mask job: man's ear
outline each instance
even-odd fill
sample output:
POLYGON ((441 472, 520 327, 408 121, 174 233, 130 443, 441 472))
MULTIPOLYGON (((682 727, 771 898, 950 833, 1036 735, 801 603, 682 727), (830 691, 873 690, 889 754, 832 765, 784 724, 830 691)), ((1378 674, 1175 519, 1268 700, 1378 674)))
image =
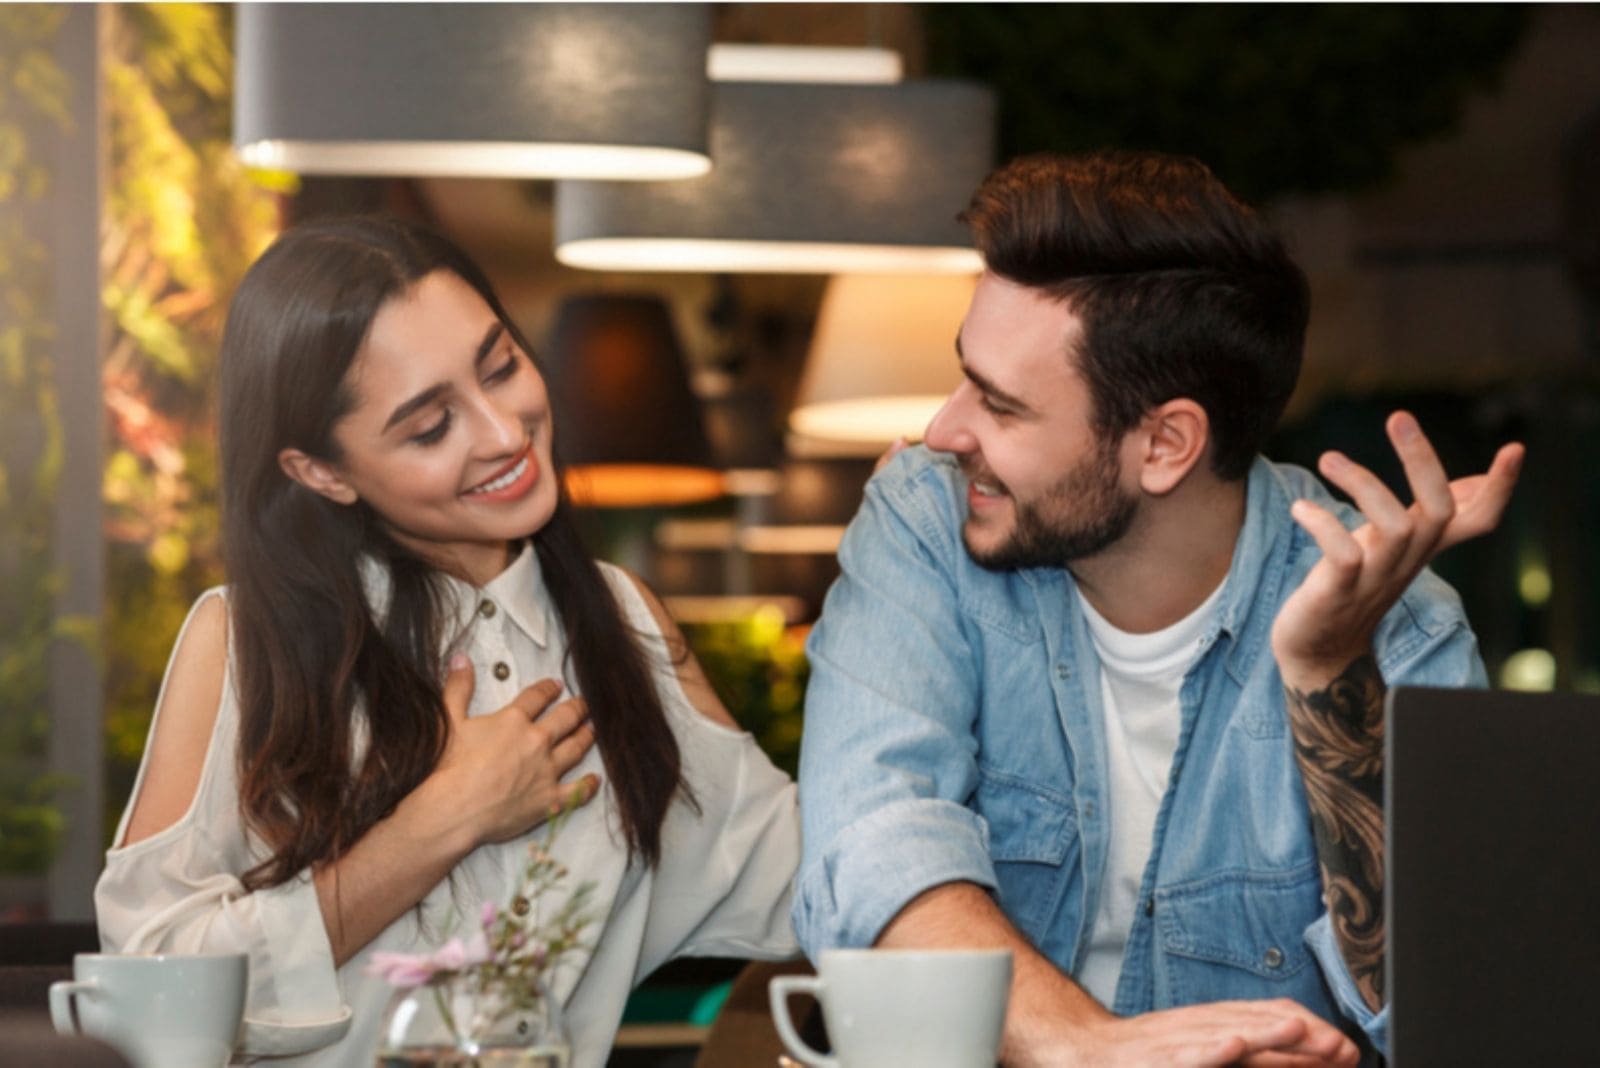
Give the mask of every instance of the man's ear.
POLYGON ((1162 496, 1175 490, 1207 454, 1210 446, 1209 421, 1202 406, 1190 398, 1175 398, 1159 405, 1146 414, 1139 427, 1142 446, 1139 469, 1141 489, 1154 496, 1162 496))
POLYGON ((289 478, 318 494, 339 504, 350 505, 358 500, 358 494, 339 474, 335 467, 326 461, 311 456, 298 449, 284 448, 278 454, 279 466, 289 478))

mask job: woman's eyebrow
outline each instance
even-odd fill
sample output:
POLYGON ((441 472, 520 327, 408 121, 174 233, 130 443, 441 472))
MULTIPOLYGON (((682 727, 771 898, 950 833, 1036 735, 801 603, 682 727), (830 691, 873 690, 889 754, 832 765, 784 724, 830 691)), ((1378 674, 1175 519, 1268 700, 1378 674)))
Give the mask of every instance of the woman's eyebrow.
MULTIPOLYGON (((450 388, 446 383, 439 383, 421 392, 402 403, 389 416, 382 429, 385 433, 417 411, 429 405, 450 388)), ((496 320, 486 331, 476 350, 474 357, 474 367, 481 365, 490 354, 504 332, 504 326, 496 320)))

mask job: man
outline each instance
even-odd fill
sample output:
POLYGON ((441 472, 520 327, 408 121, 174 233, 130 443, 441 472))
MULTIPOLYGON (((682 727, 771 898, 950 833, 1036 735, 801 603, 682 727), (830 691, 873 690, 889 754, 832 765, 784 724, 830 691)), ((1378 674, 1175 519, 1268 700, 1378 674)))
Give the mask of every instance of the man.
POLYGON ((1392 684, 1482 685, 1483 670, 1456 595, 1423 567, 1440 549, 1493 528, 1515 481, 1521 446, 1506 446, 1485 475, 1450 483, 1413 418, 1398 412, 1387 423, 1416 501, 1405 507, 1369 472, 1330 452, 1319 468, 1367 517, 1335 502, 1311 474, 1258 458, 1297 378, 1308 311, 1307 283, 1275 237, 1198 162, 1156 154, 1020 159, 989 176, 965 213, 986 263, 956 344, 966 378, 926 430, 926 449, 908 449, 877 474, 839 552, 843 570, 808 645, 812 666, 800 773, 805 847, 794 920, 810 954, 838 945, 1011 947, 1016 969, 1002 1052, 1006 1064, 1356 1064, 1358 1027, 1384 1048, 1381 772, 1382 692, 1392 684))

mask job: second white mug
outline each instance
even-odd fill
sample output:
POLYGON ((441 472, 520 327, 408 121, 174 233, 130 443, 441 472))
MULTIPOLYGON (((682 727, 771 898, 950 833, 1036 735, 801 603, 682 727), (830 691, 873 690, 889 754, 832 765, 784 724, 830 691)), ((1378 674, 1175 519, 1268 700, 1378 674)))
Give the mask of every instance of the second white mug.
POLYGON ((1012 961, 1009 950, 927 950, 841 949, 821 952, 815 976, 779 976, 769 983, 770 1004, 779 1034, 791 1055, 816 1068, 878 1068, 899 1064, 928 1068, 992 1068, 996 1062, 1008 1000, 1012 961), (813 1049, 799 1037, 788 1011, 788 997, 799 992, 813 995, 820 1001, 835 1055, 828 1056, 813 1049))
POLYGON ((137 1068, 222 1068, 230 1058, 241 1024, 246 993, 247 963, 246 955, 151 955, 79 954, 74 959, 74 979, 51 984, 50 1007, 54 1029, 63 1034, 86 1033, 109 1043, 130 1058, 137 1068))

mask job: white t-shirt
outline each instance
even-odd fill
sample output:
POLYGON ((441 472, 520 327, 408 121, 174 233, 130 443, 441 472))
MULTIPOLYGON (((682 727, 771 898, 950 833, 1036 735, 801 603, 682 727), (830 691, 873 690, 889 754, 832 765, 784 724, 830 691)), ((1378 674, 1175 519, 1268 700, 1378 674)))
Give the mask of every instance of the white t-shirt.
POLYGON ((1086 991, 1109 1008, 1115 1000, 1125 947, 1138 903, 1138 892, 1153 843, 1154 826, 1165 791, 1181 725, 1179 693, 1185 675, 1198 658, 1203 638, 1223 589, 1221 584, 1199 607, 1181 620, 1157 632, 1135 635, 1112 626, 1080 595, 1079 602, 1102 665, 1101 684, 1107 763, 1109 842, 1106 870, 1082 966, 1075 978, 1086 991))
MULTIPOLYGON (((247 893, 238 877, 266 855, 241 826, 235 756, 240 719, 230 667, 196 797, 179 822, 136 844, 111 849, 94 897, 103 945, 110 952, 246 952, 251 976, 240 1059, 272 1054, 272 1064, 327 1067, 371 1064, 379 1026, 392 990, 365 970, 373 951, 426 952, 476 922, 482 901, 508 902, 520 878, 530 836, 474 850, 422 903, 423 921, 410 909, 341 967, 335 968, 310 873, 275 887, 247 893)), ((699 811, 675 800, 661 828, 661 862, 655 869, 628 860, 614 795, 609 787, 565 820, 551 852, 570 869, 566 890, 594 881, 592 957, 557 971, 549 985, 562 1004, 574 1047, 573 1068, 599 1068, 606 1060, 630 989, 674 956, 713 955, 782 959, 799 953, 789 919, 790 885, 799 857, 799 835, 794 785, 764 755, 750 736, 705 718, 685 698, 653 615, 628 576, 608 566, 604 570, 628 625, 642 637, 699 811)), ((541 677, 564 677, 569 693, 578 691, 563 667, 565 635, 547 596, 535 554, 529 549, 483 590, 450 582, 476 678, 469 716, 492 712, 541 677)), ((368 592, 380 616, 388 601, 386 575, 368 568, 368 592)), ((595 771, 608 783, 597 747, 567 778, 595 771)), ((129 817, 125 812, 114 841, 123 842, 129 817)))

